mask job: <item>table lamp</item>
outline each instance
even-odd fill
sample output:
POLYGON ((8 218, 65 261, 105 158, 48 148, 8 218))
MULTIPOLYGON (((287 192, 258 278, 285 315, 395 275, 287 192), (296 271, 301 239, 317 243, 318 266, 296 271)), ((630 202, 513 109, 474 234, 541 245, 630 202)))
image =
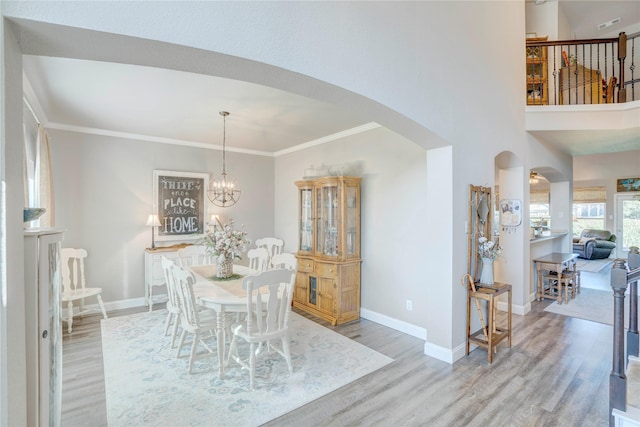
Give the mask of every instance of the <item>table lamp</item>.
POLYGON ((157 214, 150 214, 148 217, 146 224, 147 226, 151 226, 152 228, 152 242, 151 249, 155 249, 154 232, 154 227, 162 226, 161 225, 157 214))

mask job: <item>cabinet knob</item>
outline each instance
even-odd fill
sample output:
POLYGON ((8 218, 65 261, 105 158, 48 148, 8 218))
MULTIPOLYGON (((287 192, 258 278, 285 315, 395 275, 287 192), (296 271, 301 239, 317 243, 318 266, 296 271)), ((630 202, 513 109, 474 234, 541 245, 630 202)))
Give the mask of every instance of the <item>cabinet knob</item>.
POLYGON ((331 268, 330 267, 329 272, 333 272, 333 269, 331 268))
POLYGON ((42 338, 45 339, 47 338, 48 334, 48 330, 44 330, 42 333, 42 338))
POLYGON ((310 267, 310 264, 308 262, 307 267, 310 267))

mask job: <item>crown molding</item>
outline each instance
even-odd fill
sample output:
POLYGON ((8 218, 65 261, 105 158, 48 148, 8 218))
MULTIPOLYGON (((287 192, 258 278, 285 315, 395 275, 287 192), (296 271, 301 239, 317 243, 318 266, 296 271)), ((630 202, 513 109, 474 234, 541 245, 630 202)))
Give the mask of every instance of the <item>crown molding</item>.
MULTIPOLYGON (((218 145, 186 140, 159 137, 133 133, 79 126, 53 122, 46 122, 45 127, 51 129, 61 130, 95 135, 158 143, 168 144, 214 150, 222 151, 222 146, 218 145)), ((262 151, 226 147, 226 152, 232 152, 270 157, 276 157, 320 145, 364 132, 381 127, 382 126, 374 122, 371 122, 364 125, 352 128, 310 141, 282 150, 273 153, 262 151)))
POLYGON ((374 129, 381 127, 378 123, 372 122, 356 127, 352 128, 336 133, 297 145, 274 153, 274 157, 278 157, 282 155, 306 149, 354 135, 374 129))

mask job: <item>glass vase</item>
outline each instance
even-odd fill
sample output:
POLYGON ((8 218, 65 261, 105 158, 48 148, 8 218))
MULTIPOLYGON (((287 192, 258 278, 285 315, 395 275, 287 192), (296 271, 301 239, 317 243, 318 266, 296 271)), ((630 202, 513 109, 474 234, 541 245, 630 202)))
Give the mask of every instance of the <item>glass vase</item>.
POLYGON ((494 283, 493 267, 494 259, 490 258, 486 258, 482 258, 482 267, 480 279, 480 283, 489 285, 493 285, 494 283))
POLYGON ((222 261, 218 259, 216 262, 216 277, 221 278, 226 278, 230 277, 233 273, 233 264, 231 260, 226 260, 222 261))

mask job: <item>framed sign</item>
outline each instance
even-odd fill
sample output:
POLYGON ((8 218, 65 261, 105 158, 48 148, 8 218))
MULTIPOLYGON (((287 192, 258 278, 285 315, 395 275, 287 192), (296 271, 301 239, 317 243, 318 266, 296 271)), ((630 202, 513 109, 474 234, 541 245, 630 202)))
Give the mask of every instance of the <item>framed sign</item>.
POLYGON ((157 241, 186 240, 203 238, 206 230, 207 206, 205 194, 210 176, 206 173, 199 173, 153 170, 154 211, 158 214, 161 226, 154 227, 157 241))
POLYGON ((617 179, 617 192, 640 191, 640 178, 627 178, 623 179, 617 179))

